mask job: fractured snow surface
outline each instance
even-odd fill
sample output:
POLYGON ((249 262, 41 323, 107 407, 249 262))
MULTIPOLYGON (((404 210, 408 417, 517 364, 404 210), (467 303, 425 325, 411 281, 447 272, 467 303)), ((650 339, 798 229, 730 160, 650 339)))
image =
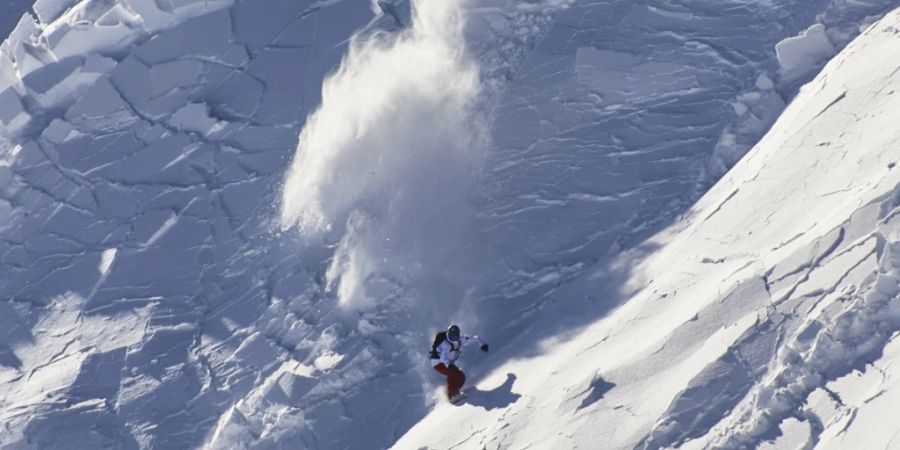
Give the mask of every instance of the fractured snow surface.
POLYGON ((876 21, 897 2, 788 4, 736 1, 724 6, 703 1, 525 2, 420 0, 417 14, 405 1, 185 0, 180 2, 40 0, 0 48, 0 448, 10 448, 769 448, 900 448, 900 427, 889 413, 899 400, 900 191, 898 187, 900 11, 876 21), (464 355, 471 390, 466 405, 448 406, 424 354, 433 332, 452 320, 492 342, 490 355, 464 355), (799 87, 862 30, 866 31, 829 62, 815 81, 799 87), (293 226, 312 213, 316 227, 293 226))
MULTIPOLYGON (((900 55, 900 11, 871 28, 833 60, 816 80, 805 87, 767 136, 686 215, 686 219, 650 241, 662 248, 639 263, 625 288, 636 292, 624 306, 563 342, 547 341, 547 354, 515 360, 489 371, 477 388, 493 393, 510 373, 518 376, 508 390, 523 397, 502 409, 440 406, 402 438, 397 448, 526 448, 898 448, 900 428, 884 408, 896 397, 896 355, 900 332, 900 175, 896 167, 899 134, 893 112, 900 108, 900 72, 895 64, 867 65, 885 55, 900 55)), ((590 285, 590 270, 582 282, 590 285)))

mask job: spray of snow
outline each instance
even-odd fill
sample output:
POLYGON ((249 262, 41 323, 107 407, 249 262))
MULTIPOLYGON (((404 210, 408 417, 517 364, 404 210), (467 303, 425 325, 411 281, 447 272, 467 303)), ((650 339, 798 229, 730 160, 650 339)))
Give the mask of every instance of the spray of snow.
POLYGON ((460 245, 466 217, 467 193, 482 164, 485 129, 473 113, 480 86, 477 67, 467 58, 463 36, 465 16, 459 1, 422 0, 414 4, 413 26, 398 34, 380 33, 354 37, 340 69, 323 84, 323 104, 308 120, 286 179, 282 194, 281 224, 284 229, 297 227, 306 238, 339 242, 327 279, 344 307, 365 309, 374 306, 376 298, 387 298, 413 274, 441 273, 460 245))

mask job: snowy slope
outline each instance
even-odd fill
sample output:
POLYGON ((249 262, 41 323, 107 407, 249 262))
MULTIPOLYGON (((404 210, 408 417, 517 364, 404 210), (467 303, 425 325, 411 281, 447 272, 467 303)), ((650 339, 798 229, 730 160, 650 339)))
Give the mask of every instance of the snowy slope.
MULTIPOLYGON (((43 1, 34 5, 39 20, 25 19, 0 48, 0 423, 0 448, 385 448, 426 417, 406 440, 432 425, 437 379, 422 358, 431 333, 451 319, 487 336, 497 353, 464 361, 473 378, 544 353, 541 338, 567 340, 643 287, 638 269, 614 259, 620 249, 646 254, 665 242, 639 243, 680 214, 764 132, 802 81, 893 2, 735 3, 726 9, 703 2, 438 2, 422 0, 415 14, 406 2, 260 0, 236 1, 43 1), (750 20, 750 30, 731 33, 750 20)), ((501 415, 507 405, 518 416, 542 393, 540 371, 499 372, 498 389, 472 398, 501 415), (536 386, 527 398, 521 387, 536 386)), ((609 383, 597 380, 583 410, 600 398, 609 383)), ((573 371, 589 384, 599 366, 573 371)), ((631 359, 602 357, 612 366, 627 367, 631 359)), ((653 405, 657 414, 641 423, 647 429, 667 405, 653 405)), ((475 413, 473 423, 494 423, 475 413)))
POLYGON ((577 274, 581 268, 623 248, 633 247, 680 215, 766 132, 801 83, 808 81, 857 31, 897 2, 769 2, 747 1, 710 2, 706 0, 633 2, 627 1, 575 2, 556 12, 544 38, 519 62, 494 110, 493 145, 486 164, 478 211, 484 241, 490 242, 507 273, 492 273, 489 278, 501 297, 515 296, 520 303, 550 291, 558 280, 577 274), (548 283, 523 282, 520 272, 552 280, 548 283))
MULTIPOLYGON (((322 341, 322 350, 306 347, 314 359, 328 352, 325 338, 294 316, 279 315, 285 326, 268 323, 279 304, 275 271, 305 275, 296 263, 277 265, 293 254, 280 250, 269 226, 275 202, 258 200, 273 197, 281 180, 281 171, 296 143, 302 119, 319 102, 322 78, 340 62, 347 38, 362 27, 394 23, 375 16, 367 3, 259 2, 163 2, 132 0, 115 3, 82 2, 67 10, 68 2, 40 23, 25 22, 5 44, 0 55, 0 109, 2 162, 0 166, 0 293, 0 386, 0 444, 14 448, 180 448, 201 446, 233 404, 275 372, 298 373, 298 390, 309 373, 285 354, 310 342, 322 341)), ((302 292, 310 282, 279 276, 302 292)))
MULTIPOLYGON (((900 10, 872 26, 833 60, 805 87, 760 143, 690 210, 683 220, 647 242, 658 249, 647 255, 628 251, 619 263, 632 267, 620 294, 629 298, 623 306, 567 338, 544 340, 537 355, 516 358, 490 370, 479 382, 467 406, 440 405, 397 443, 396 448, 889 448, 899 446, 900 427, 885 414, 898 396, 896 367, 900 329, 900 178, 898 167, 900 131, 896 126, 900 84, 900 10)), ((604 289, 590 272, 565 289, 566 295, 589 296, 604 289)), ((555 322, 552 306, 543 312, 540 322, 555 322)))

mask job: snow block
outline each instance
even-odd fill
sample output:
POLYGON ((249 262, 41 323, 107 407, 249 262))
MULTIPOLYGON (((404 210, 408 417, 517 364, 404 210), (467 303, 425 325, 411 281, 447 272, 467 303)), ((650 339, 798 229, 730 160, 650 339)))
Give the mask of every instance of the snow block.
POLYGON ((98 203, 98 214, 104 217, 122 220, 131 218, 139 212, 138 201, 138 197, 133 190, 107 183, 98 183, 93 188, 93 195, 98 203))
POLYGON ((207 99, 215 115, 221 115, 226 116, 231 115, 246 119, 253 117, 262 99, 264 87, 263 82, 243 72, 234 71, 210 94, 207 99))
POLYGON ((291 373, 285 373, 278 380, 278 385, 292 404, 296 404, 300 402, 303 396, 316 385, 318 381, 315 378, 303 376, 291 373))
MULTIPOLYGON (((200 248, 177 248, 157 246, 134 248, 122 248, 117 254, 116 263, 105 279, 103 290, 108 292, 106 302, 113 302, 124 297, 173 297, 189 291, 191 286, 196 286, 201 275, 201 268, 196 263, 200 248), (153 267, 152 271, 146 268, 153 267)), ((99 255, 92 268, 92 272, 96 275, 100 260, 99 255)), ((96 306, 93 301, 91 306, 96 306)))
POLYGON ((140 205, 140 210, 145 212, 160 209, 180 210, 191 203, 200 199, 208 200, 210 196, 207 186, 203 185, 199 185, 186 187, 182 186, 177 187, 173 186, 159 185, 147 185, 133 188, 139 191, 139 195, 143 200, 140 205))
POLYGON ((148 118, 155 121, 162 121, 172 115, 174 111, 189 102, 193 92, 187 89, 176 88, 160 96, 153 98, 146 104, 141 112, 148 118))
POLYGON ((14 89, 10 87, 0 92, 0 126, 6 127, 5 134, 9 136, 15 136, 21 134, 24 129, 28 126, 31 120, 31 115, 27 112, 18 94, 14 89))
POLYGON ((23 272, 18 276, 10 280, 6 288, 13 289, 17 298, 25 299, 31 298, 40 303, 48 303, 55 297, 62 295, 68 292, 83 296, 89 295, 98 278, 97 267, 100 261, 99 252, 94 259, 92 254, 84 255, 46 255, 37 260, 33 260, 31 269, 39 268, 42 270, 34 270, 23 272), (42 272, 46 273, 46 276, 38 276, 42 272))
POLYGON ((150 374, 161 375, 165 372, 163 368, 183 362, 196 333, 195 329, 191 327, 159 327, 148 332, 149 336, 143 343, 141 351, 130 354, 128 360, 129 365, 136 364, 148 368, 150 374))
MULTIPOLYGON (((103 241, 116 226, 110 222, 100 220, 84 211, 78 210, 62 203, 41 230, 46 233, 55 233, 62 236, 66 236, 87 246, 95 245, 103 241)), ((96 268, 99 263, 99 256, 97 261, 93 262, 93 273, 96 274, 96 268)))
POLYGON ((79 56, 74 56, 63 59, 56 63, 44 66, 28 74, 21 79, 25 87, 34 92, 43 94, 72 74, 84 64, 84 59, 79 56))
POLYGON ((131 107, 120 95, 108 78, 104 76, 85 92, 81 98, 66 112, 65 119, 82 129, 103 132, 122 128, 139 120, 131 111, 131 107))
POLYGON ((179 248, 194 246, 204 242, 209 237, 210 229, 208 223, 200 219, 185 215, 180 215, 172 218, 172 222, 166 222, 163 234, 154 240, 153 245, 164 246, 179 248))
POLYGON ((198 77, 203 67, 203 63, 195 60, 177 60, 171 62, 154 65, 150 70, 151 92, 151 96, 155 97, 176 88, 196 85, 199 81, 198 77))
POLYGON ((294 18, 275 39, 273 44, 280 47, 302 47, 315 45, 316 39, 316 13, 294 18))
MULTIPOLYGON (((152 448, 194 448, 203 446, 203 438, 214 424, 202 419, 219 411, 209 406, 212 401, 209 394, 201 392, 202 386, 197 374, 203 369, 188 366, 164 377, 158 374, 162 382, 154 385, 153 395, 134 393, 135 398, 127 405, 120 405, 119 415, 126 417, 127 428, 131 433, 140 435, 139 430, 150 428, 162 431, 147 436, 146 440, 142 440, 142 445, 152 448)), ((135 387, 147 386, 148 381, 138 380, 135 387)), ((136 443, 132 448, 140 448, 136 443)), ((103 448, 98 446, 90 448, 103 448)))
POLYGON ((303 11, 310 7, 311 2, 294 0, 256 0, 251 2, 247 1, 239 3, 232 8, 232 16, 234 20, 235 36, 238 42, 246 45, 250 52, 254 53, 267 46, 285 29, 287 25, 303 11))
POLYGON ((189 20, 178 26, 164 33, 155 36, 134 51, 134 55, 148 65, 154 65, 174 60, 193 57, 205 60, 211 60, 230 67, 240 66, 246 62, 248 58, 246 50, 241 46, 232 44, 231 20, 227 10, 222 10, 189 20))
POLYGON ((37 0, 34 4, 33 8, 40 22, 47 25, 60 16, 65 11, 76 3, 77 0, 37 0))
POLYGON ((73 126, 69 123, 60 119, 53 119, 49 125, 44 130, 41 134, 41 137, 49 143, 57 144, 62 143, 69 139, 78 135, 73 126))
POLYGON ((168 183, 181 186, 200 183, 204 181, 197 172, 191 169, 189 156, 192 150, 188 148, 192 143, 191 137, 183 134, 179 134, 162 138, 132 155, 118 160, 100 169, 95 173, 110 180, 133 183, 149 182, 156 183, 168 183))
POLYGON ((806 75, 836 53, 835 48, 826 34, 824 24, 815 24, 796 36, 785 39, 777 43, 775 47, 776 54, 780 67, 780 72, 783 78, 789 80, 798 78, 806 75))
POLYGON ((157 31, 169 27, 176 21, 176 17, 169 12, 161 9, 161 5, 155 0, 121 0, 122 4, 138 14, 141 18, 145 29, 151 32, 157 31))
POLYGON ((231 217, 241 223, 250 219, 254 214, 255 209, 258 207, 258 199, 264 198, 264 194, 271 181, 263 178, 258 178, 244 182, 232 184, 222 189, 221 194, 222 201, 226 209, 231 217))
POLYGON ((208 137, 212 133, 223 126, 217 121, 209 116, 209 108, 206 104, 196 103, 189 103, 176 111, 170 118, 169 123, 176 128, 187 131, 192 131, 208 137))
POLYGON ((216 179, 223 184, 228 184, 240 182, 245 180, 251 175, 240 162, 239 157, 242 153, 238 150, 232 147, 227 146, 223 146, 221 151, 217 155, 217 164, 216 179))
POLYGON ((92 211, 96 209, 96 205, 90 195, 86 192, 82 191, 81 187, 62 174, 56 166, 48 164, 35 171, 21 171, 22 178, 30 188, 36 189, 58 202, 64 202, 79 209, 92 211))
POLYGON ((53 58, 48 56, 45 48, 33 46, 26 46, 25 43, 31 41, 30 37, 38 33, 39 29, 37 24, 31 14, 25 13, 21 17, 16 26, 8 37, 5 52, 11 55, 16 64, 16 71, 19 76, 23 76, 53 60, 53 58))
POLYGON ((153 92, 151 79, 150 68, 139 60, 133 56, 128 56, 111 71, 110 75, 112 82, 118 89, 131 106, 138 110, 142 110, 151 97, 153 92))
POLYGON ((245 153, 237 157, 241 165, 256 174, 261 175, 270 175, 282 171, 291 153, 287 150, 273 150, 255 153, 245 153))
POLYGON ((246 338, 232 355, 231 359, 239 361, 241 365, 248 366, 253 369, 262 369, 274 363, 278 362, 278 351, 261 333, 257 332, 246 338))
POLYGON ((121 381, 121 377, 126 355, 126 347, 122 347, 106 352, 94 353, 88 356, 82 364, 79 372, 69 392, 72 399, 76 401, 83 401, 88 399, 99 398, 115 401, 121 381))
MULTIPOLYGON (((246 328, 253 324, 258 316, 260 308, 267 303, 268 299, 265 291, 252 280, 243 274, 223 272, 217 281, 222 288, 217 313, 206 318, 208 322, 223 321, 232 334, 239 329, 246 328), (240 301, 232 300, 241 298, 240 301)), ((211 249, 216 252, 215 258, 219 258, 224 255, 229 254, 233 255, 238 249, 236 240, 225 244, 218 244, 211 249)), ((229 235, 234 236, 233 230, 229 235)), ((205 324, 202 329, 206 330, 205 324)))
POLYGON ((145 246, 154 236, 163 232, 177 219, 173 211, 161 209, 157 210, 148 211, 132 218, 133 235, 135 240, 145 246))
POLYGON ((131 155, 145 146, 131 133, 116 133, 98 136, 80 135, 56 144, 55 148, 59 156, 59 163, 62 167, 75 170, 83 174, 88 174, 93 170, 101 166, 109 164, 122 158, 131 155))
POLYGON ((349 36, 353 35, 355 31, 366 25, 373 16, 370 2, 352 1, 340 1, 318 10, 314 14, 314 19, 316 23, 315 34, 316 43, 321 53, 334 52, 341 55, 345 53, 345 47, 339 44, 346 42, 349 36))
POLYGON ((68 404, 64 407, 54 408, 42 416, 36 417, 28 426, 24 432, 28 442, 13 443, 15 448, 30 446, 37 448, 97 449, 104 448, 139 448, 132 437, 121 432, 114 413, 104 400, 93 399, 77 403, 68 404))
POLYGON ((252 60, 247 69, 247 73, 263 82, 265 88, 263 97, 255 117, 257 123, 268 125, 283 124, 291 124, 298 120, 300 112, 303 81, 307 64, 312 58, 311 49, 303 48, 299 49, 278 49, 264 50, 252 60))
POLYGON ((293 150, 297 147, 298 136, 296 132, 290 128, 266 126, 268 127, 249 126, 245 126, 233 132, 232 137, 241 149, 247 152, 257 152, 271 150, 293 150))
POLYGON ((24 112, 24 106, 18 93, 11 87, 0 92, 0 121, 4 126, 8 125, 18 116, 24 112))
POLYGON ((48 166, 49 162, 46 156, 35 141, 29 141, 24 144, 13 162, 12 171, 22 176, 30 179, 35 175, 28 173, 36 168, 42 171, 48 166))
POLYGON ((137 38, 136 30, 124 22, 113 25, 101 26, 96 23, 87 24, 79 23, 74 25, 60 27, 58 32, 54 34, 54 43, 51 49, 53 54, 58 58, 62 59, 72 56, 96 53, 110 54, 128 46, 137 38))

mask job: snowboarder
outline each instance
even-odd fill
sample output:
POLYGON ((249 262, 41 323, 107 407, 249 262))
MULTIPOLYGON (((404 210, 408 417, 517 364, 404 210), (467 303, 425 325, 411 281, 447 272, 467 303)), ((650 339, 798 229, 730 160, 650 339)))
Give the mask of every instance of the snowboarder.
POLYGON ((456 404, 465 398, 464 393, 460 390, 465 382, 465 375, 454 363, 459 357, 464 346, 473 343, 480 344, 480 349, 484 352, 488 352, 489 346, 477 336, 461 336, 460 327, 454 324, 447 329, 436 334, 430 355, 432 365, 435 370, 447 378, 447 394, 450 402, 456 404))

